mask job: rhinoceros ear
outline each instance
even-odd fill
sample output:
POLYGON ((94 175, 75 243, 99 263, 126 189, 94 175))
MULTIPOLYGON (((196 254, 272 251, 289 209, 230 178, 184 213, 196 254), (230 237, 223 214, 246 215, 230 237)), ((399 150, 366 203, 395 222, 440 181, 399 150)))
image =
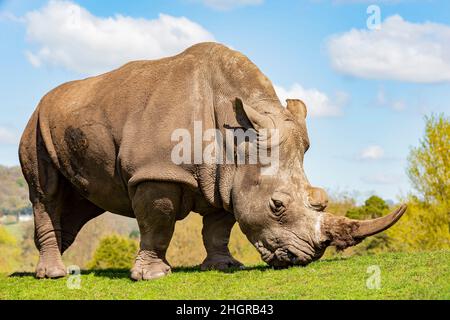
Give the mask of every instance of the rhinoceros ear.
POLYGON ((286 100, 287 106, 287 110, 289 110, 297 119, 302 120, 306 118, 307 114, 307 109, 305 104, 302 100, 298 99, 288 99, 286 100))
POLYGON ((236 108, 239 109, 243 110, 243 111, 255 130, 266 129, 270 129, 275 127, 274 123, 271 119, 271 118, 267 116, 260 113, 252 107, 242 102, 242 100, 238 98, 236 98, 236 108))

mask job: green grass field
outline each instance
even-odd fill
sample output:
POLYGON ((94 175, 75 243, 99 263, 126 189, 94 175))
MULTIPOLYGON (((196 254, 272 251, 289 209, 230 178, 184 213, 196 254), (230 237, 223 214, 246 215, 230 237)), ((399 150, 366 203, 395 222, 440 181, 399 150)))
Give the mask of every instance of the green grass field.
POLYGON ((0 275, 0 299, 450 299, 450 251, 436 251, 438 252, 385 254, 323 260, 313 263, 306 267, 298 267, 282 270, 275 270, 262 265, 249 267, 245 270, 224 273, 215 271, 201 272, 196 268, 178 268, 168 277, 148 282, 132 282, 129 278, 128 270, 82 271, 80 289, 67 289, 68 278, 53 280, 48 279, 40 280, 35 279, 32 274, 0 275), (380 289, 367 289, 368 278, 376 276, 370 266, 378 266, 380 271, 380 289))

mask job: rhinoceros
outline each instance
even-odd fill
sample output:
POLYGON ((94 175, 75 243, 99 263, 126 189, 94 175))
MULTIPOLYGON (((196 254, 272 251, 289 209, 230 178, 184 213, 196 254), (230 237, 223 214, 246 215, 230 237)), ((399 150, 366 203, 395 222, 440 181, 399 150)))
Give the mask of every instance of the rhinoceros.
POLYGON ((207 254, 200 269, 223 269, 243 266, 230 253, 228 247, 230 232, 236 222, 267 264, 277 268, 307 264, 322 257, 327 245, 343 249, 392 226, 406 210, 404 204, 385 217, 361 221, 326 213, 327 197, 325 190, 310 185, 303 170, 303 158, 310 145, 305 120, 308 111, 302 100, 288 99, 286 108, 282 105, 269 79, 244 55, 218 43, 199 43, 174 56, 156 60, 132 61, 113 71, 81 80, 65 83, 52 90, 42 98, 24 130, 19 147, 20 163, 29 188, 35 223, 35 242, 40 254, 35 277, 57 278, 67 274, 61 258, 62 253, 70 246, 85 223, 107 211, 120 215, 136 218, 140 229, 140 248, 131 271, 131 278, 135 280, 155 279, 168 274, 171 269, 165 255, 177 221, 183 219, 192 211, 203 215, 202 237, 207 254), (225 134, 226 128, 242 128, 259 133, 266 129, 276 129, 280 133, 276 145, 279 160, 276 173, 264 174, 262 163, 177 163, 173 161, 173 131, 182 128, 192 132, 194 122, 201 122, 203 130, 214 129, 225 134))

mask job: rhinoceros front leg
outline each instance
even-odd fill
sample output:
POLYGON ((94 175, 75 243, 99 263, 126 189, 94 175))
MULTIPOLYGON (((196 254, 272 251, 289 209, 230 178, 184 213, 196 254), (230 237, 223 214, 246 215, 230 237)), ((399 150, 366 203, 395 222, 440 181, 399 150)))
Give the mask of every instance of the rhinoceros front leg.
POLYGON ((180 188, 176 184, 157 182, 147 182, 139 184, 132 199, 133 209, 139 225, 141 236, 140 249, 131 272, 131 278, 134 280, 149 280, 159 278, 170 273, 171 268, 165 257, 167 249, 173 234, 176 214, 179 208, 180 188))
POLYGON ((221 211, 216 213, 209 213, 203 217, 203 227, 202 231, 203 241, 207 252, 207 256, 201 265, 201 270, 209 270, 213 269, 218 270, 225 270, 229 268, 243 268, 243 264, 233 258, 228 248, 229 239, 232 228, 236 221, 234 217, 231 213, 225 211, 221 211))

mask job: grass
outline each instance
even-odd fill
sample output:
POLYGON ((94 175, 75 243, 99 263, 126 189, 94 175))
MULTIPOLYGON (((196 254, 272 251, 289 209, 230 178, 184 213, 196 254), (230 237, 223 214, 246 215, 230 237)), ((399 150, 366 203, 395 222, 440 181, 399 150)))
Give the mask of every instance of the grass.
POLYGON ((170 276, 149 282, 131 282, 128 270, 95 270, 82 272, 80 289, 67 289, 67 278, 55 280, 48 279, 36 280, 31 273, 7 275, 0 275, 0 299, 450 299, 450 250, 418 253, 393 253, 322 260, 311 264, 306 267, 298 267, 282 270, 276 270, 260 265, 254 266, 241 271, 236 270, 225 273, 216 271, 200 272, 198 268, 176 268, 170 276), (381 272, 381 285, 379 289, 368 289, 365 282, 374 272, 368 273, 368 267, 377 265, 381 272))

